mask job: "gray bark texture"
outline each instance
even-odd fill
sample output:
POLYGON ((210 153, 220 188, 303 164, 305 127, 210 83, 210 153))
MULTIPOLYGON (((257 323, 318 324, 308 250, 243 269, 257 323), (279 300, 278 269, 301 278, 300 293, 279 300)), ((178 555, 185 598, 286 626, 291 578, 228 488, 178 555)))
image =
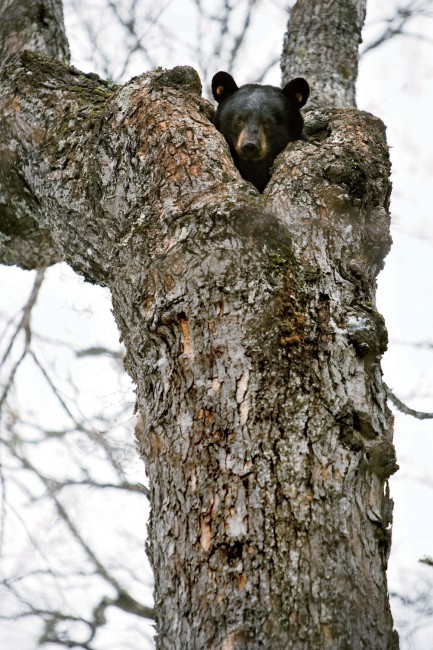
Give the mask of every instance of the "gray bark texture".
MULTIPOLYGON (((8 123, 20 119, 20 110, 19 99, 15 102, 11 94, 7 115, 3 115, 0 130, 4 133, 0 145, 0 243, 0 262, 11 265, 16 264, 26 269, 39 268, 50 265, 62 259, 62 254, 52 239, 49 232, 44 230, 36 216, 40 208, 37 198, 27 185, 24 177, 14 165, 15 149, 14 143, 8 140, 8 123), (16 197, 21 196, 23 200, 18 200, 12 205, 8 204, 8 193, 14 187, 16 191, 16 197), (4 188, 8 188, 8 192, 4 192, 4 188)), ((62 2, 58 0, 0 0, 0 74, 2 82, 7 82, 12 63, 6 68, 10 55, 26 50, 34 51, 69 63, 69 47, 64 27, 62 2)))
POLYGON ((364 23, 366 10, 366 0, 298 0, 291 12, 287 33, 285 37, 281 62, 283 85, 295 77, 302 76, 308 80, 312 91, 308 105, 309 109, 319 107, 356 107, 356 94, 355 90, 358 71, 358 47, 361 40, 361 31, 364 23))
POLYGON ((391 423, 379 362, 388 342, 384 323, 375 306, 376 276, 389 249, 389 160, 383 123, 372 115, 352 109, 322 109, 308 114, 307 128, 315 141, 291 143, 276 161, 272 178, 262 196, 237 174, 224 140, 211 124, 212 107, 201 96, 200 80, 190 67, 149 73, 117 88, 41 54, 26 52, 9 57, 0 93, 2 170, 0 223, 14 233, 3 237, 3 261, 29 267, 30 254, 22 261, 13 241, 24 239, 31 218, 32 258, 38 263, 37 232, 67 261, 90 281, 110 287, 113 309, 127 352, 126 367, 136 384, 140 416, 135 433, 150 480, 151 515, 147 548, 154 570, 158 649, 362 649, 389 650, 399 647, 389 608, 386 578, 392 508, 387 479, 396 470, 391 423))
POLYGON ((68 63, 70 59, 69 47, 64 28, 62 3, 57 0, 35 0, 31 1, 15 0, 0 0, 0 13, 2 20, 0 32, 0 67, 4 64, 8 56, 14 53, 26 50, 38 51, 47 55, 68 63))

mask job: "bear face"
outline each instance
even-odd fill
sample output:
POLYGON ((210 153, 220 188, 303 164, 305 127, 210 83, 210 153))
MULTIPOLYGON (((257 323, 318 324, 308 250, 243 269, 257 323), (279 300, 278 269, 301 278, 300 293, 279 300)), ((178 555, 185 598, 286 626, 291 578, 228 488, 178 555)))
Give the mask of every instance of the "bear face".
POLYGON ((307 139, 303 132, 303 119, 299 109, 307 102, 309 94, 309 85, 305 79, 299 78, 292 80, 281 89, 270 85, 249 84, 239 87, 229 73, 220 71, 214 76, 212 82, 212 93, 218 104, 214 119, 214 125, 225 137, 235 164, 244 179, 253 183, 259 191, 263 191, 270 177, 270 171, 275 158, 289 142, 300 139, 307 139))

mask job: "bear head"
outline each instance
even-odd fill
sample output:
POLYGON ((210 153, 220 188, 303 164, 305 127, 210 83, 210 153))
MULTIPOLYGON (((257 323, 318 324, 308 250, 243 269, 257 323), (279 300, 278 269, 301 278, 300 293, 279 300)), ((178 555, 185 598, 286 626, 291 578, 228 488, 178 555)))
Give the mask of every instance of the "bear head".
POLYGON ((212 82, 212 93, 218 104, 213 123, 226 139, 235 164, 243 178, 251 182, 262 192, 270 177, 270 171, 275 158, 289 142, 300 139, 307 139, 303 132, 303 119, 299 109, 307 102, 309 94, 309 85, 305 79, 297 78, 289 82, 281 89, 270 85, 248 84, 238 87, 234 79, 229 73, 221 71, 214 75, 212 82))

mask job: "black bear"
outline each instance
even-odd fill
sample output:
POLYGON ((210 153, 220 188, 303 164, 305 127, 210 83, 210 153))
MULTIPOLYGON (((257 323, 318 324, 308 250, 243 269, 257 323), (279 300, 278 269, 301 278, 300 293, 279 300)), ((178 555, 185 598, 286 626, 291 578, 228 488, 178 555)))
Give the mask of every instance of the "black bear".
POLYGON ((303 119, 299 109, 306 103, 309 95, 309 85, 305 79, 297 78, 289 82, 281 89, 270 85, 248 84, 238 87, 234 79, 229 73, 221 71, 214 75, 212 82, 212 93, 218 104, 214 119, 214 125, 225 137, 235 164, 243 178, 254 184, 262 193, 270 177, 270 171, 275 158, 289 142, 300 139, 307 139, 303 132, 303 119))

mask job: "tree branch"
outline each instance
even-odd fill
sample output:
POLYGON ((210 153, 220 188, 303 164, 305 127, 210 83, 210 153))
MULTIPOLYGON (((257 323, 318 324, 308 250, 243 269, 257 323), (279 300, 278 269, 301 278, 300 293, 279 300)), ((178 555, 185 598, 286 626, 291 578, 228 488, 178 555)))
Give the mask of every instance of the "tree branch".
POLYGON ((306 77, 310 85, 311 93, 308 107, 356 107, 355 90, 358 68, 358 47, 366 10, 366 0, 356 0, 341 2, 330 2, 326 0, 298 0, 292 9, 285 38, 281 63, 283 84, 298 76, 306 77))
MULTIPOLYGON (((11 98, 5 100, 10 109, 3 113, 0 123, 0 146, 2 150, 2 165, 0 169, 0 188, 8 188, 12 182, 16 189, 25 199, 21 202, 9 204, 10 192, 4 194, 0 203, 0 262, 10 265, 16 264, 26 269, 47 267, 61 260, 61 254, 48 232, 43 230, 35 217, 40 208, 38 201, 20 170, 11 171, 5 161, 14 162, 15 156, 14 148, 7 145, 2 135, 9 133, 8 124, 9 120, 16 121, 21 109, 19 101, 11 102, 11 98)), ((9 78, 8 63, 13 56, 25 51, 38 53, 47 57, 52 57, 65 62, 69 62, 69 49, 64 26, 62 0, 3 0, 0 6, 0 70, 2 83, 9 78)), ((4 84, 0 89, 0 105, 4 94, 5 88, 4 84)))
POLYGON ((379 36, 361 50, 360 56, 364 56, 368 52, 382 45, 397 36, 404 36, 432 43, 432 40, 423 35, 411 33, 406 31, 407 26, 411 19, 421 16, 425 18, 431 18, 433 14, 431 10, 431 0, 413 0, 404 7, 396 8, 395 14, 385 20, 386 27, 379 36))
POLYGON ((64 25, 63 12, 63 4, 61 0, 3 0, 0 6, 0 67, 2 67, 8 58, 12 54, 28 50, 41 53, 68 63, 70 58, 69 48, 64 25))
POLYGON ((397 409, 406 414, 421 420, 429 419, 433 419, 433 413, 424 412, 413 409, 404 404, 384 382, 384 386, 388 397, 397 408, 397 409))
POLYGON ((30 324, 32 310, 36 303, 39 292, 41 288, 45 273, 45 269, 42 269, 37 272, 32 290, 28 300, 22 311, 22 317, 10 339, 7 347, 0 361, 0 367, 3 367, 11 352, 17 337, 22 330, 25 334, 25 343, 21 355, 14 364, 10 372, 8 377, 4 383, 3 391, 0 397, 0 414, 1 414, 3 406, 7 398, 9 391, 13 384, 16 372, 24 359, 29 352, 32 335, 30 324))

